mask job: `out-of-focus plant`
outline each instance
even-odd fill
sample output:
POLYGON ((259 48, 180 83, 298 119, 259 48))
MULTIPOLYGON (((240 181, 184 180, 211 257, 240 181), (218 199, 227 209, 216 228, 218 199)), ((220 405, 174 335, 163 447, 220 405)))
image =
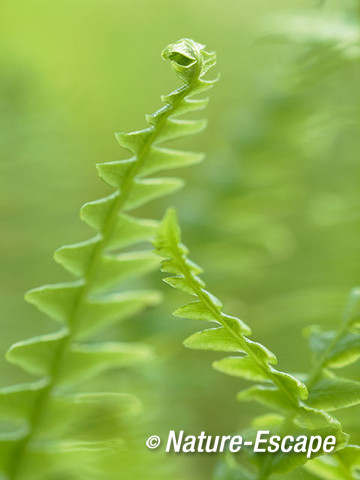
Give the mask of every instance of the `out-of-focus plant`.
MULTIPOLYGON (((181 242, 181 233, 174 210, 169 210, 163 221, 154 243, 156 253, 164 259, 160 270, 173 275, 163 280, 171 286, 194 296, 196 300, 173 312, 176 317, 214 322, 217 327, 197 332, 185 340, 184 344, 187 348, 223 352, 231 352, 240 354, 214 362, 213 367, 217 370, 229 375, 260 383, 239 393, 238 401, 256 401, 277 412, 256 418, 252 428, 243 434, 247 440, 255 440, 256 428, 268 428, 273 435, 316 436, 324 437, 331 435, 336 437, 337 465, 331 468, 326 460, 321 459, 308 468, 312 471, 334 470, 333 476, 345 469, 341 465, 346 457, 346 470, 339 480, 353 478, 353 469, 359 465, 359 447, 348 445, 348 436, 344 433, 340 422, 328 412, 355 405, 360 403, 360 383, 335 376, 331 369, 343 367, 355 362, 360 356, 359 344, 360 289, 353 289, 342 324, 338 331, 323 332, 313 328, 309 331, 310 347, 316 357, 315 366, 309 375, 296 376, 277 370, 274 366, 277 362, 275 355, 261 344, 250 340, 251 328, 238 318, 222 313, 223 306, 219 299, 205 289, 205 284, 199 276, 203 270, 189 259, 188 250, 181 242)), ((239 474, 236 478, 264 480, 273 474, 290 472, 302 466, 309 460, 321 455, 321 451, 310 455, 302 449, 286 453, 281 452, 262 454, 248 453, 257 470, 253 473, 240 464, 230 468, 239 474)), ((226 465, 217 474, 217 479, 228 479, 229 475, 226 465)))
MULTIPOLYGON (((212 210, 212 221, 207 224, 209 241, 201 250, 203 257, 213 257, 212 250, 226 246, 226 254, 214 259, 216 272, 226 277, 222 285, 228 296, 236 297, 239 277, 243 280, 245 301, 266 329, 268 309, 278 313, 275 328, 280 330, 288 325, 288 316, 292 317, 292 326, 316 315, 321 320, 325 320, 334 305, 338 310, 345 286, 334 283, 331 288, 320 277, 325 268, 331 268, 334 276, 350 258, 352 250, 346 247, 353 244, 351 235, 339 233, 353 231, 359 218, 360 201, 354 176, 358 168, 354 153, 358 150, 359 95, 355 87, 358 76, 360 35, 358 20, 350 11, 344 13, 335 7, 329 12, 323 9, 277 16, 266 23, 266 34, 260 47, 277 59, 258 72, 255 84, 259 85, 259 100, 234 107, 224 119, 224 132, 232 149, 227 148, 227 172, 217 172, 214 159, 214 174, 208 173, 212 186, 206 205, 212 210), (327 241, 320 253, 317 247, 328 234, 345 245, 337 253, 342 258, 335 261, 331 255, 332 243, 327 241), (283 269, 294 271, 293 281, 289 283, 283 269), (320 308, 319 302, 313 301, 315 297, 324 299, 325 307, 320 308), (270 285, 267 280, 267 274, 278 275, 270 285), (240 247, 245 256, 234 261, 240 247), (313 261, 314 271, 309 271, 308 263, 313 261), (287 295, 280 294, 286 287, 287 295)), ((349 275, 354 274, 349 286, 355 282, 356 272, 348 270, 349 275)), ((192 239, 195 247, 201 225, 192 239)), ((204 225, 208 218, 201 212, 204 225)))
MULTIPOLYGON (((117 133, 116 137, 121 146, 131 152, 132 158, 97 165, 99 176, 108 184, 116 189, 110 196, 83 205, 80 213, 81 219, 98 232, 91 239, 59 248, 54 255, 55 260, 78 279, 74 282, 43 286, 26 292, 26 300, 35 305, 52 319, 61 323, 60 331, 14 344, 7 353, 8 361, 19 366, 32 375, 40 377, 38 381, 5 388, 0 391, 0 412, 3 429, 0 439, 0 472, 6 480, 29 479, 47 479, 104 478, 99 467, 105 456, 121 442, 122 419, 138 408, 139 401, 130 395, 111 391, 111 384, 107 391, 93 391, 91 381, 105 370, 135 365, 149 359, 153 353, 148 346, 140 343, 97 341, 97 335, 111 325, 132 317, 146 308, 157 304, 161 298, 159 292, 146 290, 119 290, 119 286, 131 278, 142 276, 158 265, 158 260, 150 250, 140 251, 134 246, 151 239, 158 227, 158 222, 131 217, 128 212, 152 200, 179 189, 183 182, 177 178, 153 178, 148 176, 160 171, 190 165, 200 161, 204 155, 164 147, 163 143, 203 130, 206 120, 183 119, 178 117, 203 109, 207 105, 208 98, 192 98, 211 88, 216 80, 205 80, 204 76, 217 60, 214 52, 207 53, 204 46, 186 38, 165 48, 162 53, 163 58, 169 61, 184 85, 162 98, 165 106, 146 118, 149 125, 146 129, 130 133, 117 133)), ((125 477, 127 472, 112 471, 113 478, 125 477)))

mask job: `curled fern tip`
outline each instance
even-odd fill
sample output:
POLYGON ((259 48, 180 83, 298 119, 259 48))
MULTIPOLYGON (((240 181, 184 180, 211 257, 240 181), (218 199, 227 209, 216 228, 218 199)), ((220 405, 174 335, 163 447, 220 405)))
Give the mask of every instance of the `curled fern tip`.
POLYGON ((180 79, 186 84, 193 82, 202 77, 216 62, 216 56, 215 52, 205 52, 205 45, 198 43, 191 39, 184 38, 165 47, 162 52, 162 56, 164 60, 170 60, 173 68, 180 79))

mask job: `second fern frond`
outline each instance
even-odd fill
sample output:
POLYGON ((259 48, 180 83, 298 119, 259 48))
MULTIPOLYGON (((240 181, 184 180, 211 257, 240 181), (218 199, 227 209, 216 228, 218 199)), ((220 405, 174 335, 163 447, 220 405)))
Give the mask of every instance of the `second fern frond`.
MULTIPOLYGON (((224 313, 222 303, 205 289, 205 285, 199 276, 202 270, 188 258, 188 250, 181 242, 180 230, 174 210, 169 210, 163 221, 157 237, 154 243, 156 253, 165 259, 162 264, 162 271, 174 275, 163 279, 166 283, 195 297, 195 301, 175 310, 174 315, 183 318, 209 321, 215 323, 215 328, 207 329, 197 332, 184 341, 184 345, 189 348, 233 353, 237 354, 215 362, 213 366, 217 370, 235 377, 256 382, 256 385, 238 393, 238 401, 257 401, 278 413, 258 419, 257 426, 266 424, 272 432, 285 434, 290 432, 295 436, 302 435, 308 437, 315 435, 325 436, 332 435, 336 437, 336 449, 340 450, 347 445, 348 435, 344 433, 340 422, 328 412, 344 405, 345 399, 337 405, 334 400, 330 409, 323 403, 330 400, 326 395, 320 400, 312 388, 309 396, 310 383, 308 388, 305 382, 294 376, 279 370, 275 366, 277 362, 276 356, 264 346, 248 338, 251 333, 249 326, 239 319, 224 313)), ((256 477, 239 466, 244 472, 245 478, 258 478, 265 479, 273 473, 284 473, 295 469, 306 463, 310 457, 303 451, 286 453, 278 452, 270 455, 252 454, 252 463, 256 463, 258 470, 256 477)), ((347 400, 347 405, 354 404, 355 400, 347 400)), ((246 435, 252 436, 255 432, 249 430, 246 435)), ((310 456, 314 458, 322 453, 317 453, 310 456)))

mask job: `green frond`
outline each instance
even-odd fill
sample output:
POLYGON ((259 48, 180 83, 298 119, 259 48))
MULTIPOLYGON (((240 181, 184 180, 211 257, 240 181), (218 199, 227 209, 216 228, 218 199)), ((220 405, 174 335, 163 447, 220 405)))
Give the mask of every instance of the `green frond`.
MULTIPOLYGON (((333 373, 332 368, 337 370, 355 363, 360 357, 360 333, 359 329, 360 301, 360 288, 356 287, 350 292, 347 304, 344 310, 343 318, 338 330, 324 331, 319 326, 315 326, 305 329, 305 335, 308 339, 309 347, 312 353, 315 366, 307 381, 310 393, 308 403, 314 407, 327 411, 335 411, 339 409, 360 405, 360 382, 347 379, 333 373)), ((360 447, 350 445, 337 451, 333 457, 321 457, 306 465, 306 469, 321 478, 336 478, 340 480, 352 478, 356 469, 360 469, 360 447)))
POLYGON ((172 66, 183 85, 162 98, 164 106, 151 115, 146 116, 147 128, 129 133, 116 133, 117 143, 131 154, 130 158, 98 164, 97 169, 100 178, 115 190, 105 197, 85 204, 80 211, 80 218, 97 232, 91 239, 61 247, 54 254, 54 259, 77 279, 72 282, 43 286, 26 292, 25 299, 52 319, 62 324, 62 330, 16 343, 7 351, 7 360, 40 379, 36 382, 7 388, 0 390, 0 414, 13 421, 13 431, 0 438, 0 478, 11 480, 62 478, 102 479, 101 471, 96 470, 96 457, 112 449, 112 442, 104 434, 104 442, 84 431, 85 418, 94 415, 109 426, 107 431, 114 431, 114 441, 119 449, 121 423, 117 420, 139 404, 128 395, 105 392, 81 392, 81 385, 109 369, 130 367, 149 361, 153 354, 149 347, 141 343, 127 343, 116 341, 96 341, 96 335, 115 323, 126 320, 161 302, 161 293, 148 290, 128 291, 122 286, 130 279, 143 276, 158 267, 159 259, 149 250, 139 250, 136 245, 142 242, 150 242, 155 236, 160 224, 153 219, 143 219, 126 213, 165 195, 178 191, 185 184, 181 178, 151 177, 155 173, 196 164, 204 158, 203 154, 169 148, 165 143, 202 131, 206 125, 206 119, 187 119, 185 115, 203 110, 208 102, 208 98, 192 98, 210 89, 217 80, 205 80, 204 76, 217 60, 215 54, 206 52, 205 46, 186 38, 165 48, 162 55, 172 66), (95 463, 90 465, 88 452, 92 452, 91 459, 95 463))
MULTIPOLYGON (((336 405, 350 406, 358 402, 359 393, 356 382, 344 382, 341 389, 334 393, 334 398, 326 396, 326 385, 322 385, 325 390, 323 395, 320 384, 318 390, 306 384, 294 375, 275 369, 277 361, 276 356, 263 345, 247 338, 251 333, 250 328, 240 319, 224 314, 221 301, 206 290, 204 281, 198 277, 200 269, 194 271, 193 264, 188 257, 188 250, 181 242, 181 234, 175 210, 170 209, 165 216, 154 243, 156 253, 164 259, 162 269, 167 273, 176 273, 176 277, 168 277, 163 280, 173 287, 196 297, 196 300, 175 311, 177 317, 208 321, 216 324, 215 328, 206 329, 195 333, 183 342, 188 348, 221 352, 231 352, 235 355, 218 360, 213 363, 213 369, 257 384, 238 393, 238 401, 255 401, 282 415, 276 415, 276 421, 269 429, 275 434, 290 432, 293 436, 302 435, 308 436, 318 435, 324 438, 329 435, 336 436, 336 448, 339 452, 348 443, 348 435, 344 433, 340 422, 327 412, 336 409, 336 405), (331 404, 332 408, 324 408, 324 402, 331 404), (350 394, 345 403, 346 391, 350 394)), ((309 459, 306 454, 292 453, 281 453, 263 456, 248 452, 261 474, 259 478, 266 479, 270 474, 289 472, 304 465, 309 459)), ((231 471, 235 478, 251 478, 252 475, 243 477, 242 470, 234 466, 231 471)), ((352 320, 357 303, 353 301, 350 316, 352 320)), ((333 352, 326 344, 324 348, 330 358, 333 352)), ((249 431, 250 439, 254 439, 256 431, 249 431)), ((329 365, 327 356, 323 365, 329 365)), ((321 453, 313 453, 313 459, 321 453)), ((334 376, 327 380, 335 382, 334 376)))

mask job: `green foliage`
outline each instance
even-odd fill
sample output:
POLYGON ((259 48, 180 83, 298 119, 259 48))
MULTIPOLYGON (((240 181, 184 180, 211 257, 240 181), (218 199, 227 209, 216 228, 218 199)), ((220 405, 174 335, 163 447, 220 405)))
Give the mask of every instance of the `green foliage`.
MULTIPOLYGON (((345 456, 350 459, 346 463, 348 470, 346 478, 352 478, 351 468, 358 463, 358 447, 348 446, 348 435, 344 433, 340 422, 328 412, 360 403, 360 383, 335 376, 330 369, 347 365, 356 361, 358 357, 358 332, 360 289, 353 289, 341 327, 338 332, 321 332, 311 328, 310 343, 315 359, 315 367, 310 375, 294 376, 276 369, 277 360, 274 354, 261 344, 247 338, 251 333, 250 327, 238 318, 224 314, 222 303, 205 289, 205 284, 199 276, 201 269, 188 258, 188 250, 181 242, 181 235, 174 210, 169 210, 162 223, 157 237, 154 242, 156 253, 165 259, 162 264, 162 271, 175 275, 164 279, 166 283, 195 297, 194 301, 175 311, 174 315, 183 318, 209 321, 215 323, 215 328, 198 331, 185 340, 184 344, 187 348, 237 353, 213 363, 215 369, 229 375, 256 382, 256 385, 241 391, 237 397, 239 401, 256 401, 277 413, 257 418, 253 423, 253 428, 244 433, 252 439, 256 428, 267 426, 274 433, 283 434, 304 435, 337 436, 336 448, 338 452, 334 457, 339 463, 345 456)), ((274 473, 285 473, 301 467, 309 460, 305 454, 293 452, 285 454, 281 452, 271 455, 258 455, 248 452, 252 462, 257 466, 258 474, 254 477, 240 466, 233 468, 235 478, 258 478, 265 479, 274 473)), ((324 460, 320 459, 309 466, 310 470, 321 470, 324 460)), ((216 478, 229 479, 229 469, 216 478)), ((313 454, 312 459, 321 454, 313 454)))
POLYGON ((326 480, 352 480, 358 478, 358 471, 360 463, 360 447, 355 445, 350 445, 330 456, 326 456, 320 457, 311 461, 306 465, 306 469, 319 478, 326 480))
POLYGON ((0 416, 9 425, 0 438, 0 471, 5 479, 96 479, 104 477, 96 466, 96 459, 102 459, 119 443, 123 416, 138 410, 139 401, 129 395, 110 391, 91 391, 91 381, 104 371, 115 368, 136 365, 150 359, 153 354, 146 344, 114 341, 98 341, 96 335, 115 323, 126 320, 161 301, 159 292, 144 290, 124 290, 124 281, 144 275, 158 266, 158 260, 149 250, 139 251, 137 245, 150 240, 158 228, 157 222, 133 217, 128 212, 152 200, 177 190, 183 185, 178 178, 153 178, 148 175, 164 170, 187 166, 200 161, 203 155, 167 148, 164 143, 203 130, 206 121, 182 119, 183 115, 203 109, 207 103, 207 99, 192 98, 210 89, 217 80, 205 80, 204 76, 216 61, 215 53, 205 52, 205 46, 188 39, 184 39, 165 48, 162 57, 169 61, 182 83, 182 87, 161 98, 165 105, 152 115, 146 116, 148 128, 130 133, 117 133, 116 137, 121 146, 131 152, 131 158, 97 165, 99 176, 116 190, 107 197, 85 204, 80 211, 81 219, 96 231, 96 235, 89 240, 59 248, 54 255, 55 260, 78 279, 73 282, 44 286, 28 291, 25 299, 62 326, 59 331, 20 342, 12 346, 7 353, 7 360, 41 379, 33 382, 0 390, 0 416), (95 435, 90 427, 95 417, 98 424, 108 426, 103 435, 95 435))
MULTIPOLYGON (((307 379, 309 394, 308 402, 311 406, 328 411, 332 411, 360 404, 360 382, 346 379, 334 373, 333 369, 337 370, 355 363, 359 359, 360 339, 359 323, 360 313, 360 288, 354 288, 350 294, 348 304, 338 331, 324 331, 316 326, 306 329, 305 333, 309 341, 309 347, 313 356, 314 368, 307 379)), ((308 470, 321 478, 344 480, 355 477, 355 471, 360 468, 360 447, 352 444, 335 453, 330 459, 326 456, 314 460, 305 465, 308 470)))
MULTIPOLYGON (((123 158, 115 142, 109 140, 109 133, 121 126, 128 131, 143 127, 141 113, 155 110, 158 93, 170 91, 177 81, 157 58, 157 50, 177 36, 190 35, 208 40, 221 54, 222 88, 216 91, 216 104, 212 104, 210 128, 190 144, 207 146, 207 165, 182 170, 190 186, 174 198, 193 257, 206 268, 206 282, 226 306, 226 312, 234 312, 251 326, 255 337, 274 351, 284 371, 307 371, 311 361, 299 332, 308 324, 319 324, 324 331, 334 325, 347 291, 359 282, 360 250, 357 245, 360 210, 359 61, 350 52, 349 41, 360 16, 353 15, 350 9, 360 8, 358 0, 252 0, 216 2, 184 0, 174 13, 174 4, 165 0, 116 2, 72 0, 57 2, 19 0, 3 3, 1 37, 0 194, 2 198, 1 273, 1 351, 14 341, 53 331, 46 317, 19 299, 26 287, 67 278, 49 258, 48 252, 56 246, 87 238, 87 226, 77 222, 76 210, 87 199, 100 198, 107 187, 93 175, 93 163, 123 158), (259 43, 251 40, 263 34, 262 19, 285 14, 285 18, 269 25, 281 44, 268 37, 259 43)), ((141 363, 140 367, 107 373, 90 383, 112 381, 111 386, 122 392, 136 393, 148 407, 139 415, 138 444, 124 465, 124 456, 116 456, 108 471, 117 472, 134 462, 147 469, 149 459, 159 458, 155 452, 144 452, 142 440, 159 428, 161 435, 175 427, 197 432, 204 428, 215 433, 242 429, 262 407, 250 402, 237 405, 233 400, 242 380, 213 373, 208 360, 221 354, 183 349, 178 339, 190 336, 192 321, 164 321, 169 308, 179 303, 179 292, 169 288, 167 302, 132 321, 114 325, 109 334, 98 332, 102 339, 144 341, 149 337, 160 355, 156 362, 141 363), (151 413, 152 417, 144 431, 144 417, 151 413)), ((156 461, 163 465, 180 463, 184 478, 210 479, 215 456, 178 456, 156 461)), ((334 412, 355 443, 360 441, 359 407, 334 412)), ((27 382, 27 375, 1 358, 1 386, 27 382)), ((146 206, 137 216, 159 218, 168 196, 146 206)), ((312 473, 296 471, 279 477, 288 480, 314 480, 312 473)), ((153 277, 140 278, 139 288, 153 288, 153 277)), ((359 380, 358 369, 346 366, 346 377, 359 380)), ((154 467, 154 479, 160 470, 154 467)))

